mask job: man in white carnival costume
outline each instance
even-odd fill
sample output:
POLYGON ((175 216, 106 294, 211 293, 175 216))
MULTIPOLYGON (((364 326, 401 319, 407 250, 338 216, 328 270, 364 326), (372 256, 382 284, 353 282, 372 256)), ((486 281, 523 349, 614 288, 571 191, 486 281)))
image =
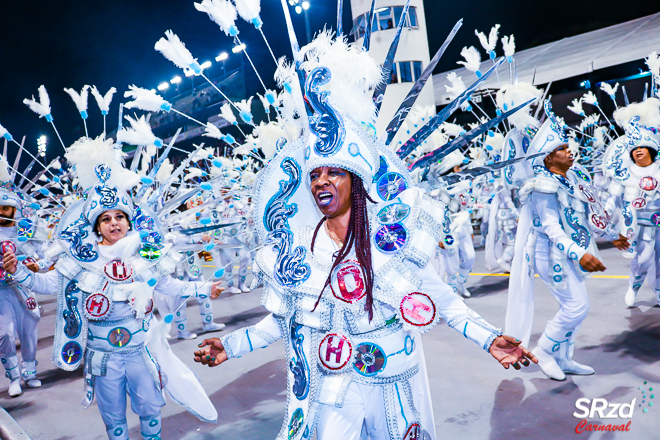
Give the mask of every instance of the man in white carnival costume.
POLYGON ((633 242, 628 254, 634 256, 630 266, 631 271, 628 289, 624 296, 625 304, 629 307, 634 307, 637 294, 645 280, 650 268, 654 265, 655 279, 650 282, 655 288, 656 302, 660 304, 660 235, 660 193, 658 188, 660 179, 660 166, 657 160, 660 146, 660 99, 650 98, 643 102, 631 104, 615 111, 614 117, 618 124, 624 128, 625 136, 615 140, 609 148, 604 163, 604 174, 611 179, 608 189, 610 196, 605 207, 609 214, 613 215, 618 206, 622 212, 619 221, 620 233, 633 242))
POLYGON ((309 439, 316 433, 319 440, 358 440, 363 432, 373 440, 427 438, 435 440, 435 427, 420 332, 428 331, 442 318, 452 327, 490 353, 505 367, 525 365, 536 359, 513 338, 503 335, 466 306, 428 263, 434 257, 442 234, 442 222, 457 205, 446 193, 438 203, 413 186, 406 167, 375 134, 372 123, 376 111, 370 95, 383 76, 380 68, 361 48, 348 48, 342 39, 334 41, 325 33, 303 51, 306 101, 309 126, 302 136, 286 144, 261 175, 253 193, 256 224, 262 241, 273 245, 256 253, 253 272, 264 285, 262 304, 272 313, 257 324, 232 333, 220 339, 205 340, 195 355, 195 360, 213 367, 283 338, 287 361, 287 405, 283 426, 277 438, 291 440, 309 439), (365 71, 344 69, 359 64, 365 71), (355 81, 356 74, 365 74, 364 80, 355 81))
MULTIPOLYGON (((0 268, 0 359, 10 382, 8 392, 11 397, 19 396, 22 392, 20 383, 21 379, 31 388, 39 387, 42 383, 36 378, 37 364, 36 358, 38 335, 38 325, 40 318, 39 306, 33 293, 28 289, 18 283, 14 279, 4 268, 0 268), (16 348, 16 335, 20 339, 22 362, 19 366, 16 348)), ((0 245, 0 252, 10 251, 20 255, 25 266, 36 273, 48 266, 39 258, 42 254, 41 243, 46 237, 45 227, 39 225, 37 214, 39 206, 24 193, 14 186, 7 170, 6 159, 0 158, 0 245)))
MULTIPOLYGON (((545 109, 547 119, 532 140, 527 154, 545 153, 533 159, 533 177, 524 184, 519 192, 522 205, 516 240, 516 248, 510 277, 505 331, 528 343, 531 335, 534 310, 534 274, 537 273, 558 301, 560 308, 552 320, 548 322, 533 352, 539 360, 539 366, 549 378, 565 381, 566 373, 584 375, 594 374, 594 369, 572 360, 576 335, 589 310, 589 301, 585 281, 589 272, 604 271, 605 267, 598 258, 598 253, 593 233, 605 234, 612 239, 618 235, 611 231, 607 215, 596 198, 590 177, 584 169, 573 162, 573 155, 568 149, 567 127, 551 110, 550 103, 546 100, 545 109)), ((623 236, 613 242, 617 248, 624 249, 629 245, 623 236)))
POLYGON ((215 422, 217 413, 194 375, 171 351, 165 339, 169 326, 158 322, 153 315, 153 292, 184 298, 217 293, 217 287, 175 280, 170 275, 181 259, 180 254, 162 242, 163 232, 155 214, 150 213, 146 206, 135 203, 128 192, 140 179, 117 162, 118 146, 101 138, 95 139, 82 138, 67 150, 66 157, 74 166, 79 185, 85 190, 86 197, 74 203, 62 215, 55 233, 55 243, 47 250, 47 255, 59 256, 54 271, 33 274, 20 264, 12 252, 5 252, 3 258, 4 268, 23 286, 38 293, 57 295, 57 316, 52 361, 60 368, 71 372, 85 363, 85 393, 82 404, 88 408, 96 394, 99 409, 109 440, 129 439, 126 419, 127 393, 131 396, 131 407, 140 418, 140 431, 144 439, 157 440, 161 439, 161 410, 165 391, 176 401, 203 421, 215 422))

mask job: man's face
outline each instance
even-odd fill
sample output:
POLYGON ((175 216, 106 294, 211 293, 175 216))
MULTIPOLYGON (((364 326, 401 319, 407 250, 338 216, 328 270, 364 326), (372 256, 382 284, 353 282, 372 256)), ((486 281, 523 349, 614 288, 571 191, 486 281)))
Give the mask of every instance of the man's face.
POLYGON ((310 172, 311 186, 311 190, 318 207, 326 217, 332 218, 350 211, 351 205, 351 193, 352 179, 350 173, 340 168, 332 167, 322 167, 314 169, 310 172))
POLYGON ((647 147, 638 147, 632 151, 632 156, 634 161, 638 166, 642 167, 646 167, 651 165, 653 161, 652 160, 651 155, 647 147))
POLYGON ((11 206, 3 205, 0 208, 0 227, 9 227, 14 225, 14 221, 9 219, 14 219, 15 212, 15 208, 11 206))
POLYGON ((548 155, 544 161, 547 168, 556 168, 564 172, 568 171, 573 164, 574 160, 572 153, 569 149, 567 143, 558 148, 549 155, 548 155))

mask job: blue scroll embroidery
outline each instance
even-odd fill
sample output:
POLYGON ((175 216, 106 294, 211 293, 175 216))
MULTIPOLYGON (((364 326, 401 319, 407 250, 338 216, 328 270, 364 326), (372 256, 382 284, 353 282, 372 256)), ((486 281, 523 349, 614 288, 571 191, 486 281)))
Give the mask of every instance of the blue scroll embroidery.
POLYGON ((117 189, 106 186, 106 182, 110 177, 111 172, 110 168, 103 164, 102 164, 95 167, 95 172, 101 182, 101 185, 96 185, 95 188, 96 193, 101 196, 99 203, 106 208, 112 208, 116 206, 119 200, 117 196, 117 189))
POLYGON ((626 149, 625 145, 621 143, 615 145, 615 148, 612 155, 608 160, 606 166, 609 169, 613 170, 614 174, 614 178, 618 180, 623 181, 629 178, 630 176, 628 169, 623 167, 623 163, 622 156, 626 149))
POLYGON ((632 211, 630 207, 630 202, 628 202, 624 201, 622 205, 622 214, 624 218, 624 222, 627 227, 630 227, 633 223, 633 216, 632 211))
POLYGON ((78 337, 81 331, 82 323, 80 315, 77 308, 78 298, 73 295, 81 291, 77 287, 77 280, 71 280, 67 285, 64 293, 67 310, 63 311, 62 316, 65 321, 64 332, 67 337, 74 339, 78 337))
MULTIPOLYGON (((508 184, 513 184, 513 174, 515 170, 514 165, 509 165, 511 166, 506 167, 504 171, 504 175, 505 179, 508 184)), ((512 139, 509 139, 508 160, 513 160, 516 156, 516 148, 515 144, 512 139)))
POLYGON ((443 231, 446 235, 447 234, 452 230, 450 228, 451 224, 451 220, 449 216, 449 209, 444 209, 443 231))
POLYGON ((91 225, 83 213, 81 214, 79 219, 73 222, 62 231, 60 233, 60 238, 70 243, 70 251, 73 257, 81 261, 88 262, 95 261, 98 257, 97 252, 93 250, 93 245, 89 243, 83 245, 83 241, 88 235, 87 227, 91 225))
POLYGON ((586 228, 585 228, 579 224, 577 217, 574 216, 574 210, 571 208, 565 208, 564 211, 565 217, 569 225, 575 232, 571 234, 571 238, 575 243, 584 248, 588 248, 590 241, 590 237, 589 233, 586 228))
POLYGON ((327 101, 329 91, 319 91, 320 87, 328 83, 332 77, 329 69, 325 67, 316 67, 309 75, 305 87, 307 100, 315 112, 309 118, 309 126, 312 132, 318 137, 314 147, 315 152, 322 156, 328 156, 337 152, 342 146, 345 136, 344 122, 341 116, 327 101))
POLYGON ((264 224, 266 230, 270 232, 282 228, 289 228, 288 219, 292 217, 296 214, 298 209, 296 204, 287 204, 289 198, 293 195, 300 185, 302 172, 300 166, 291 158, 286 157, 282 162, 280 166, 289 177, 288 181, 283 180, 279 182, 280 187, 279 191, 271 197, 265 209, 264 224))
POLYGON ((303 326, 293 321, 292 318, 290 328, 290 336, 295 356, 290 359, 289 364, 289 368, 294 377, 294 382, 292 388, 294 394, 298 400, 303 400, 307 397, 309 390, 309 377, 310 375, 309 368, 303 348, 304 336, 298 332, 303 326))

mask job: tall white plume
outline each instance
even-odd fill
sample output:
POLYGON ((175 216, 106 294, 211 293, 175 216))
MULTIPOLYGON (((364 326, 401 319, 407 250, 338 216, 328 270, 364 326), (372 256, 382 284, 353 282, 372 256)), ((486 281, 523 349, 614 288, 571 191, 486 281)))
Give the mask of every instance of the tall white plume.
POLYGON ((109 112, 109 107, 112 101, 113 96, 116 92, 116 87, 111 87, 105 95, 101 94, 95 85, 93 85, 90 90, 96 101, 100 110, 103 112, 109 112))
POLYGON ((504 52, 505 57, 510 57, 514 55, 515 53, 515 46, 514 35, 510 35, 512 36, 504 36, 501 40, 504 52))
POLYGON ((242 19, 246 21, 250 22, 254 19, 259 17, 261 9, 260 0, 234 0, 235 2, 236 8, 242 19))
POLYGON ((154 91, 130 85, 129 90, 124 93, 124 98, 131 98, 134 100, 124 104, 124 108, 131 109, 135 108, 146 111, 151 111, 153 112, 162 111, 164 106, 169 107, 170 106, 169 102, 164 99, 154 91))
POLYGON ((221 29, 227 36, 233 36, 237 35, 238 31, 235 25, 235 22, 237 18, 237 11, 233 4, 228 0, 203 0, 202 3, 193 3, 196 9, 201 12, 206 12, 209 16, 221 29))
POLYGON ((595 94, 591 91, 589 91, 583 95, 582 100, 585 103, 596 106, 597 104, 597 98, 595 94))
POLYGON ((618 89, 619 85, 618 81, 613 88, 609 83, 605 82, 601 82, 601 87, 600 85, 601 90, 608 94, 610 97, 614 98, 618 89))
POLYGON ((153 145, 158 138, 154 135, 148 122, 145 115, 138 118, 133 118, 126 114, 125 119, 129 121, 131 128, 118 130, 117 135, 117 142, 126 143, 130 145, 139 145, 144 146, 153 145))
POLYGON ((64 88, 64 91, 70 95, 76 106, 79 112, 87 111, 88 105, 88 97, 90 85, 84 85, 79 95, 74 89, 68 88, 64 88))
POLYGON ((251 109, 252 103, 254 97, 252 95, 250 98, 235 102, 236 107, 237 107, 242 111, 246 112, 251 113, 251 109))
POLYGON ((460 77, 454 72, 450 72, 446 77, 450 84, 451 85, 445 85, 446 90, 450 95, 453 100, 466 90, 466 86, 461 77, 460 77))
POLYGON ((649 68, 652 74, 656 78, 660 78, 660 57, 656 51, 653 51, 645 60, 645 62, 649 68))
POLYGON ((34 96, 30 99, 24 99, 23 103, 27 105, 30 109, 36 113, 41 117, 44 117, 51 114, 50 102, 48 94, 46 89, 44 85, 41 85, 38 90, 39 94, 39 101, 35 100, 34 96))
POLYGON ((599 148, 605 146, 608 141, 606 134, 609 128, 602 126, 597 128, 594 132, 594 136, 593 147, 595 148, 599 148))
POLYGON ((169 158, 166 158, 163 162, 155 177, 157 181, 163 181, 167 180, 170 176, 174 169, 174 165, 170 162, 169 158))
POLYGON ((226 120, 227 122, 231 124, 235 124, 237 119, 233 112, 231 105, 229 103, 225 103, 221 108, 221 112, 219 116, 226 120))
POLYGON ((465 47, 461 50, 461 56, 463 56, 466 61, 458 61, 457 64, 462 64, 466 69, 470 71, 475 72, 479 71, 481 60, 479 52, 474 46, 470 46, 469 48, 465 47))
POLYGON ((266 96, 257 93, 257 95, 263 106, 266 113, 269 113, 270 111, 270 104, 266 96))
POLYGON ((220 140, 224 138, 223 134, 218 127, 210 122, 206 122, 208 123, 205 126, 205 132, 202 136, 212 137, 210 138, 220 139, 220 140))
POLYGON ((179 37, 170 30, 165 32, 166 38, 160 38, 155 45, 155 49, 163 54, 163 56, 180 68, 185 70, 190 68, 191 65, 197 61, 192 55, 190 51, 186 48, 184 43, 179 38, 179 37))
POLYGON ((495 49, 497 42, 499 31, 500 25, 496 24, 491 30, 488 37, 483 33, 475 30, 475 35, 478 37, 481 44, 485 51, 490 54, 495 49))
POLYGON ((578 98, 576 98, 570 103, 572 104, 567 106, 568 110, 578 115, 583 116, 585 115, 584 111, 582 107, 582 100, 578 98))
POLYGON ((516 84, 505 83, 496 94, 496 100, 498 108, 504 112, 516 107, 526 102, 531 99, 536 98, 536 100, 519 110, 508 118, 508 121, 517 128, 522 129, 528 126, 538 127, 540 125, 538 120, 531 115, 531 105, 539 99, 543 92, 529 83, 525 82, 519 82, 516 84))

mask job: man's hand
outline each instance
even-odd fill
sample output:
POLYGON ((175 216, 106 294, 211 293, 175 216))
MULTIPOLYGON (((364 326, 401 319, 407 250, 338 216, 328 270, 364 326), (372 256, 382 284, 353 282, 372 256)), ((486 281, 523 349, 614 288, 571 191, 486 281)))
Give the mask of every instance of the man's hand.
POLYGON ((205 243, 207 243, 211 241, 212 237, 210 235, 206 234, 205 234, 203 235, 202 236, 202 241, 205 243))
POLYGON ((588 272, 595 272, 602 271, 606 270, 606 268, 601 261, 592 255, 587 252, 581 259, 579 263, 582 268, 588 272))
POLYGON ((439 242, 439 246, 441 249, 445 249, 445 247, 443 243, 444 242, 439 242))
POLYGON ((36 262, 30 261, 32 262, 28 262, 24 263, 26 267, 30 270, 35 273, 39 272, 39 266, 36 262))
POLYGON ((221 287, 220 286, 221 282, 217 282, 219 283, 212 284, 211 289, 210 295, 211 299, 215 299, 219 297, 221 293, 226 289, 221 287))
POLYGON ((517 370, 521 369, 520 363, 521 364, 526 367, 530 365, 530 360, 535 363, 538 363, 538 359, 528 350, 524 347, 520 345, 521 341, 510 336, 503 335, 496 338, 491 345, 489 352, 505 369, 509 369, 509 366, 513 366, 517 370))
POLYGON ((627 238, 620 234, 619 233, 619 238, 612 241, 612 243, 618 250, 622 250, 622 251, 626 250, 630 247, 630 243, 629 243, 627 238))
POLYGON ((203 348, 194 352, 194 361, 210 367, 215 367, 226 361, 228 358, 221 341, 219 338, 212 338, 203 340, 198 346, 203 348))
POLYGON ((14 274, 17 270, 18 260, 16 256, 13 252, 8 251, 3 254, 3 264, 4 270, 10 274, 14 274))

